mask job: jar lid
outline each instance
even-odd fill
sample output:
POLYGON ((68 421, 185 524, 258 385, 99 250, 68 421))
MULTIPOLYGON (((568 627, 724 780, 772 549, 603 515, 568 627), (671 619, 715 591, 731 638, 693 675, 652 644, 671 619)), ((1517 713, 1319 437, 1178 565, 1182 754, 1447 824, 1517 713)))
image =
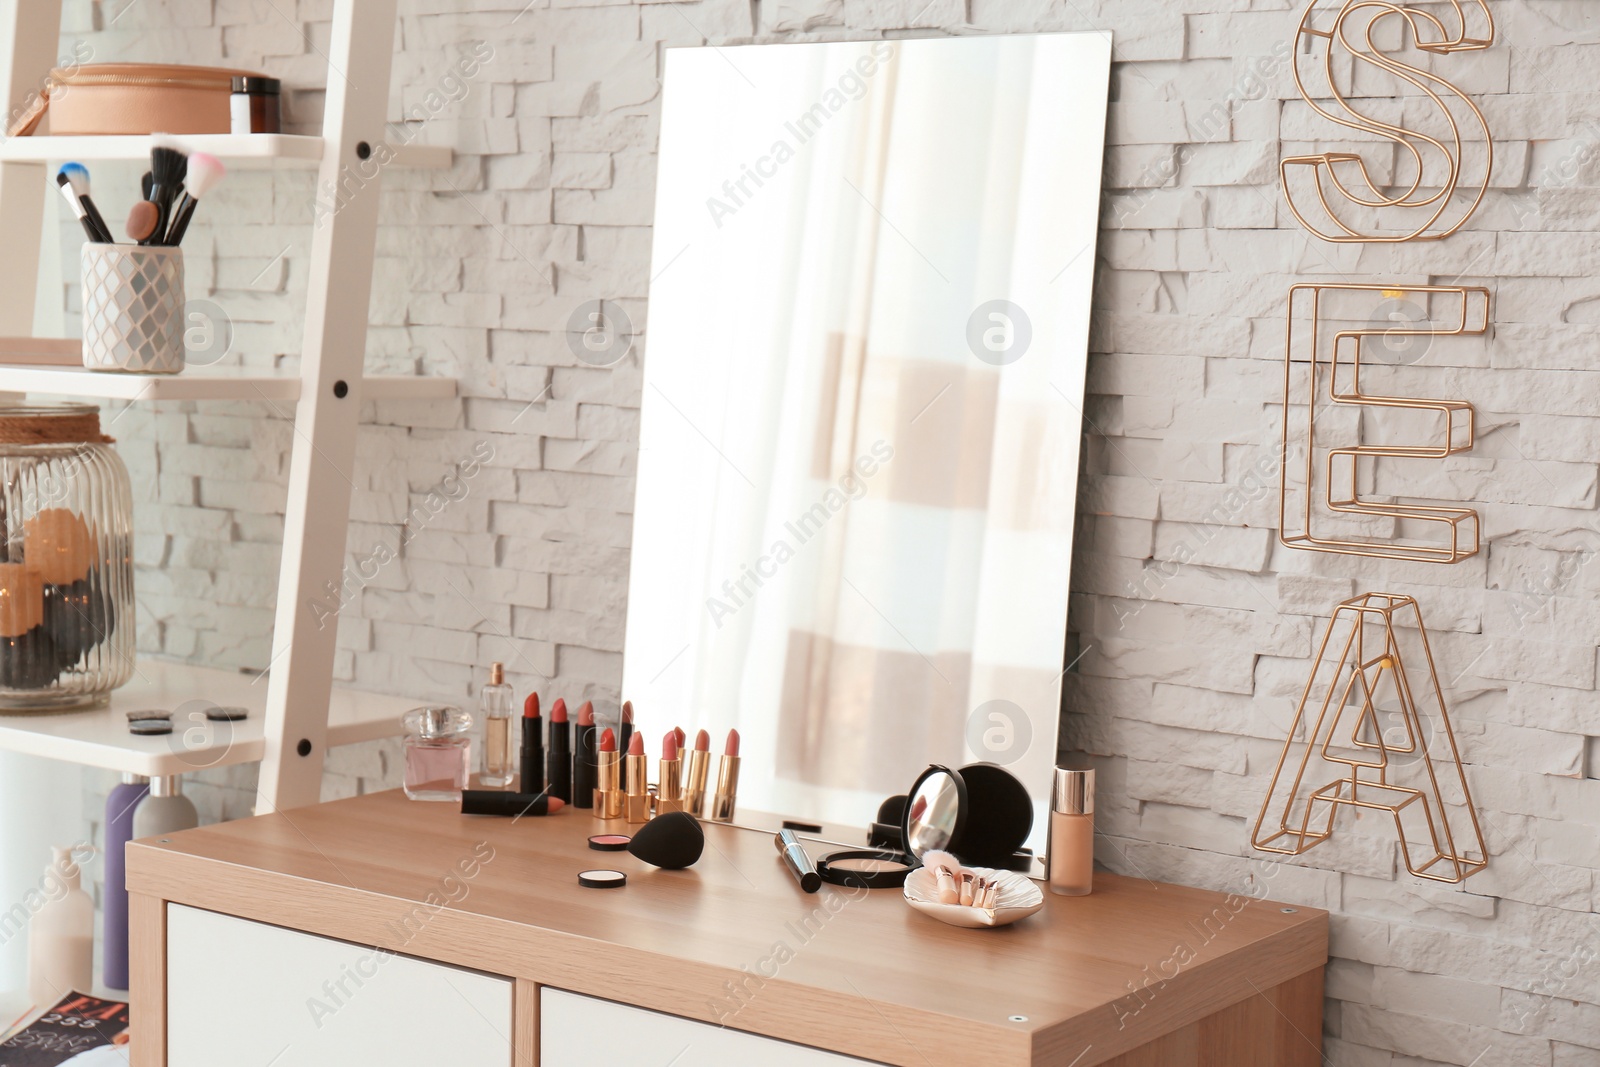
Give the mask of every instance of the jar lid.
POLYGON ((101 433, 98 405, 72 402, 0 402, 0 445, 113 443, 113 439, 101 433))
POLYGON ((233 76, 232 81, 232 92, 236 94, 263 95, 281 95, 281 82, 277 79, 255 75, 250 76, 233 76))
POLYGON ((466 733, 472 726, 472 716, 459 707, 447 705, 425 705, 410 710, 402 716, 402 723, 412 735, 425 739, 445 738, 466 733))

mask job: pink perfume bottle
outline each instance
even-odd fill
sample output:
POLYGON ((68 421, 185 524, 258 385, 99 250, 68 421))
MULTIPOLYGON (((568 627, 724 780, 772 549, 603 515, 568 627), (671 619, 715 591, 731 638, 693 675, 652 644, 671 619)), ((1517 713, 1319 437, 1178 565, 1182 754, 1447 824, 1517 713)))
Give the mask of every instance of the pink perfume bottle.
POLYGON ((467 787, 471 764, 471 742, 468 732, 472 725, 472 716, 458 707, 439 705, 414 708, 403 715, 402 723, 406 729, 404 791, 411 800, 460 802, 462 790, 467 787))

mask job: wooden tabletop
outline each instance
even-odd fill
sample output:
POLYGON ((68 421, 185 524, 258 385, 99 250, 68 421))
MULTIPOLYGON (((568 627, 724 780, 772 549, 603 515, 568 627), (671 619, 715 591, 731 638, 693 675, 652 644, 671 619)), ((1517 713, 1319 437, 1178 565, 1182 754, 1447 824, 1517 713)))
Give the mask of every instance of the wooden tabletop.
MULTIPOLYGON (((128 848, 128 884, 133 892, 813 1045, 821 1025, 835 1051, 895 1064, 974 1062, 1099 1063, 1327 962, 1326 912, 1097 872, 1094 894, 1076 899, 1049 894, 1043 911, 1008 928, 958 930, 912 911, 897 889, 867 891, 829 886, 805 895, 781 863, 770 834, 706 823, 706 852, 694 867, 681 871, 656 870, 625 852, 595 852, 586 845, 591 833, 636 830, 571 809, 549 818, 464 817, 451 804, 410 802, 397 790, 138 841, 128 848), (624 870, 629 884, 619 891, 581 888, 576 874, 592 867, 624 870)), ((831 849, 811 844, 813 858, 831 849)))

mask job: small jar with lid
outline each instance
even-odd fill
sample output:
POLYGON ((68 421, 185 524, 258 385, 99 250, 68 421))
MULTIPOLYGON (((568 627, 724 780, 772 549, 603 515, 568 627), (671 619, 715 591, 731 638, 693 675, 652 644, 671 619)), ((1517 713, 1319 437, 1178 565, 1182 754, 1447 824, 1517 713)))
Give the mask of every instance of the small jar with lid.
POLYGON ((405 758, 404 791, 410 800, 459 802, 463 790, 467 787, 471 765, 471 738, 472 716, 458 707, 446 705, 430 705, 411 709, 401 718, 405 729, 405 758))
POLYGON ((281 132, 281 84, 279 80, 260 76, 233 76, 230 106, 231 130, 232 134, 275 134, 281 132))

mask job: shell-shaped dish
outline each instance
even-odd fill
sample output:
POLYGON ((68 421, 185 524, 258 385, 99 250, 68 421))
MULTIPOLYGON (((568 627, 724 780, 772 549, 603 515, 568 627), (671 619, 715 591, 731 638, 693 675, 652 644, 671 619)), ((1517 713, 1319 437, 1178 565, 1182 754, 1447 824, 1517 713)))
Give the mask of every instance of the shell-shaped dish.
POLYGON ((1038 912, 1044 905, 1044 896, 1037 883, 1019 872, 972 867, 964 868, 979 875, 994 879, 999 883, 999 898, 994 910, 954 904, 939 904, 935 876, 928 867, 918 867, 907 876, 903 891, 905 899, 914 909, 949 925, 967 928, 999 927, 1011 924, 1038 912))

